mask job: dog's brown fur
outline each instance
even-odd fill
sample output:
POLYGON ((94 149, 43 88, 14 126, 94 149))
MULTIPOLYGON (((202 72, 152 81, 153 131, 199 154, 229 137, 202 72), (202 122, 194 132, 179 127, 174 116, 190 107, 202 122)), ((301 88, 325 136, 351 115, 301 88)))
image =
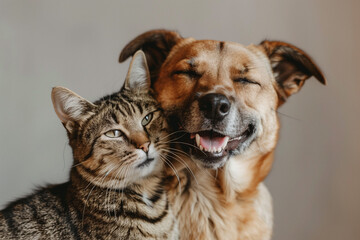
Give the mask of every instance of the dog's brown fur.
MULTIPOLYGON (((124 61, 140 48, 145 52, 148 60, 153 86, 157 95, 157 99, 171 120, 175 119, 186 132, 193 133, 202 130, 202 116, 198 109, 198 96, 209 93, 221 93, 229 99, 238 113, 251 117, 256 120, 256 132, 253 140, 246 145, 240 146, 222 162, 212 168, 203 167, 207 159, 199 160, 190 154, 181 158, 192 171, 192 174, 180 163, 174 162, 180 178, 181 190, 173 172, 169 170, 169 176, 174 176, 169 183, 169 194, 180 224, 181 239, 270 239, 272 231, 272 207, 270 195, 262 182, 269 173, 273 160, 273 153, 278 137, 279 123, 276 110, 291 95, 299 91, 307 78, 315 76, 321 83, 325 84, 324 76, 308 55, 297 47, 283 42, 273 41, 264 41, 258 45, 243 46, 237 43, 208 40, 196 40, 192 38, 182 38, 178 33, 165 30, 154 30, 145 33, 132 40, 123 50, 120 56, 120 62, 124 61), (250 79, 250 83, 243 80, 250 79), (193 106, 190 111, 188 106, 193 106)), ((245 123, 244 118, 239 118, 237 124, 240 129, 245 123)), ((178 130, 178 126, 174 125, 174 130, 178 130)))

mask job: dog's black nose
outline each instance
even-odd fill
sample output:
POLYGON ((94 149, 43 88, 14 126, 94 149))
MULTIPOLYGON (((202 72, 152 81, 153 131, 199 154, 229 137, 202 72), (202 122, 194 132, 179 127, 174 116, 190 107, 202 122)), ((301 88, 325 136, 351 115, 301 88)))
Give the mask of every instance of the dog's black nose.
POLYGON ((229 113, 231 104, 226 96, 222 94, 212 93, 211 94, 207 94, 199 98, 199 107, 200 109, 204 114, 206 118, 219 121, 223 119, 229 113))

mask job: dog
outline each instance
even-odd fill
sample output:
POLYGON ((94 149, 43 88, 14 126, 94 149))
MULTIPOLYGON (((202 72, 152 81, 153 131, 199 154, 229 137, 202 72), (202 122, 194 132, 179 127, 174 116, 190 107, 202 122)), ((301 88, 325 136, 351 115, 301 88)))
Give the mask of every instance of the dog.
POLYGON ((313 76, 325 85, 326 81, 320 69, 304 51, 290 44, 283 42, 266 40, 257 45, 244 46, 238 43, 209 40, 197 40, 193 38, 184 38, 175 31, 161 30, 151 30, 140 35, 129 42, 122 50, 119 61, 123 62, 140 49, 145 52, 150 71, 152 86, 156 93, 156 97, 164 111, 174 132, 178 134, 175 142, 177 146, 171 154, 175 160, 169 168, 167 185, 170 199, 180 224, 181 239, 271 239, 273 220, 271 197, 263 182, 271 169, 275 147, 278 139, 279 125, 277 110, 292 95, 300 90, 307 79, 313 76))

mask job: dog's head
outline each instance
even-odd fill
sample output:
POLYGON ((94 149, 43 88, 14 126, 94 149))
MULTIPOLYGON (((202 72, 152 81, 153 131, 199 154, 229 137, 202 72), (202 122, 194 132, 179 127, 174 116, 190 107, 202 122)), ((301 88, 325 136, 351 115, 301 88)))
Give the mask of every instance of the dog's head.
POLYGON ((152 81, 152 85, 157 95, 157 99, 166 113, 174 130, 186 131, 185 137, 180 141, 184 141, 184 146, 188 146, 188 152, 205 167, 217 168, 221 166, 233 155, 255 156, 254 154, 265 154, 273 150, 275 146, 279 127, 276 110, 291 95, 299 91, 307 78, 315 76, 321 83, 325 84, 325 78, 319 69, 305 52, 294 46, 283 42, 273 41, 264 41, 258 45, 244 46, 238 43, 207 40, 197 40, 190 38, 183 38, 176 32, 164 30, 154 30, 145 33, 132 40, 123 50, 120 56, 120 62, 124 61, 141 48, 146 54, 149 65, 152 81))

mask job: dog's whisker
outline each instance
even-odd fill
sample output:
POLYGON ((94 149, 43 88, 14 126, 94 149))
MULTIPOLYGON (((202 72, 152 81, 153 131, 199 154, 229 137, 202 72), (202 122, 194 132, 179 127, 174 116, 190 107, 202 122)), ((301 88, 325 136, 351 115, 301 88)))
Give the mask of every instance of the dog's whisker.
POLYGON ((280 112, 277 110, 273 110, 280 115, 291 119, 294 120, 302 122, 302 120, 291 116, 280 112))

